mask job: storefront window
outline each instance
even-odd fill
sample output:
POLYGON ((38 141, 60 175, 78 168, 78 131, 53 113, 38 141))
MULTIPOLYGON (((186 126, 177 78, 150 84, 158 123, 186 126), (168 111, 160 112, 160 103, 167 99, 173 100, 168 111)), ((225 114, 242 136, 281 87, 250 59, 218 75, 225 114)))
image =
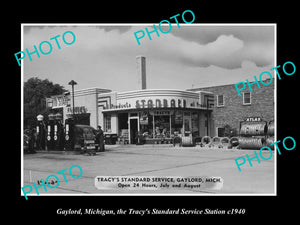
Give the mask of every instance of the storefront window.
POLYGON ((155 116, 154 120, 155 128, 155 138, 169 138, 170 136, 170 115, 168 116, 155 116))
POLYGON ((140 128, 140 132, 144 137, 149 138, 171 138, 180 135, 184 135, 184 132, 189 132, 196 136, 200 135, 199 134, 199 115, 197 111, 192 113, 187 111, 179 110, 164 110, 158 111, 152 110, 154 111, 143 111, 139 113, 140 128))

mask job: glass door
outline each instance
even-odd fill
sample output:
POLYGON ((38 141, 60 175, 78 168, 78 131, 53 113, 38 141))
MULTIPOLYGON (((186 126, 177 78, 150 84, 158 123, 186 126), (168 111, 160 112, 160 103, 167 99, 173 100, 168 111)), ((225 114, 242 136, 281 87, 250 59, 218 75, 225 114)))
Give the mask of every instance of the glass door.
POLYGON ((185 137, 185 134, 189 132, 191 133, 191 125, 192 127, 191 120, 191 116, 190 112, 184 112, 183 117, 183 133, 185 137))

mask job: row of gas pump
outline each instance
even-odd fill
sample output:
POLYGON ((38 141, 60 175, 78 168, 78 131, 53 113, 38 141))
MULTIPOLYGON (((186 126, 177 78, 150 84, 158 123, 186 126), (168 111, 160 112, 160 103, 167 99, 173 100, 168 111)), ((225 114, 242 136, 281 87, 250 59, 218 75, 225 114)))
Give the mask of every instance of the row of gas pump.
POLYGON ((58 113, 54 114, 52 113, 48 115, 48 121, 44 121, 44 115, 37 115, 37 124, 35 130, 36 134, 35 135, 35 140, 36 144, 35 146, 37 150, 74 150, 74 128, 75 124, 72 115, 68 115, 68 117, 65 121, 65 126, 63 125, 62 120, 62 114, 58 113))

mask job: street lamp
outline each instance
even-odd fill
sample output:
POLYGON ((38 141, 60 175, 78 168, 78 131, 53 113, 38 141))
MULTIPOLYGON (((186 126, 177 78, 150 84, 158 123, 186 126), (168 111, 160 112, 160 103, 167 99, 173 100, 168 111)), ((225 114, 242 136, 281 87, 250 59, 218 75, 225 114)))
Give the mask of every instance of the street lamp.
POLYGON ((68 84, 72 86, 72 108, 73 110, 72 111, 73 119, 75 119, 74 116, 74 107, 75 109, 74 100, 74 85, 78 85, 77 84, 74 80, 71 80, 68 84))

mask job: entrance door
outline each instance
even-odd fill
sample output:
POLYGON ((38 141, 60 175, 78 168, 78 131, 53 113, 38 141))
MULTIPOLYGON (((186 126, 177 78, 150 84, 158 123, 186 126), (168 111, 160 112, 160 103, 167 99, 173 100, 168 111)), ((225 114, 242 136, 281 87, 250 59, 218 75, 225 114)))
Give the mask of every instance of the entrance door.
POLYGON ((130 144, 136 144, 136 139, 138 132, 138 119, 136 118, 130 118, 130 144))
POLYGON ((191 132, 191 117, 190 112, 184 112, 183 119, 183 132, 191 132))

